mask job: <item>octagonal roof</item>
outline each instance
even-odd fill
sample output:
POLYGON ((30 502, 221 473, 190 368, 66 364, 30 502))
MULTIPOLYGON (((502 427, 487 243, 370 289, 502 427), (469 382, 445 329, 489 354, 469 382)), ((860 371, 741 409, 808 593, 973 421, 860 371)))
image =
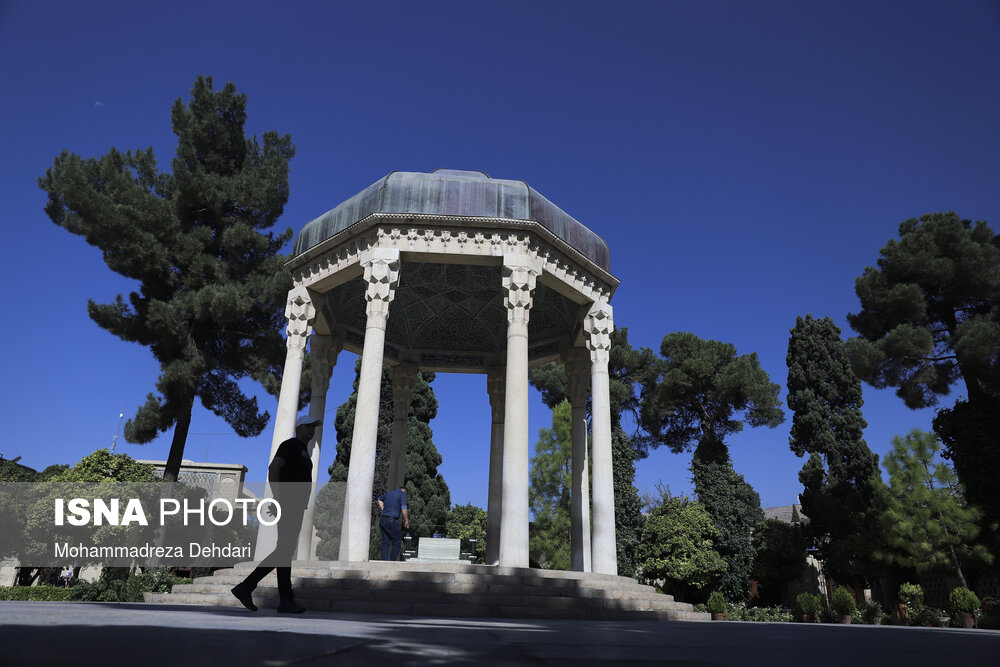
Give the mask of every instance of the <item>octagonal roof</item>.
POLYGON ((608 246, 601 238, 522 181, 491 178, 483 172, 439 169, 430 173, 394 171, 331 210, 306 224, 295 239, 294 256, 298 256, 373 214, 383 213, 512 219, 536 222, 604 270, 610 271, 608 246))

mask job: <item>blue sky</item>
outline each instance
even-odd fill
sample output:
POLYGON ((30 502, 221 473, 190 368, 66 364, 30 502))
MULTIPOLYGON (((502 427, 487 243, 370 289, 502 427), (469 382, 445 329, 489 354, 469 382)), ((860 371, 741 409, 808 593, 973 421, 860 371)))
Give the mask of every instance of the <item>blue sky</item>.
MULTIPOLYGON (((152 145, 163 169, 174 154, 168 110, 201 73, 234 83, 249 96, 247 131, 290 133, 297 148, 291 167, 291 196, 278 227, 296 229, 393 170, 478 169, 498 178, 522 179, 610 243, 612 271, 622 282, 613 300, 616 324, 628 327, 633 345, 657 348, 664 334, 679 330, 735 344, 740 353, 756 352, 774 382, 785 385, 787 336, 798 314, 829 315, 849 334, 844 315, 859 308, 852 284, 906 218, 948 209, 1000 229, 997 157, 1000 153, 1000 4, 979 0, 956 2, 388 2, 34 3, 0 2, 0 127, 5 128, 0 164, 3 227, 2 278, 7 308, 2 335, 4 430, 0 452, 33 467, 75 462, 95 449, 110 445, 122 409, 130 416, 152 388, 159 370, 148 349, 120 341, 88 320, 85 300, 109 301, 135 286, 106 268, 97 249, 48 221, 36 180, 63 149, 89 156, 152 145)), ((484 375, 438 375, 439 416, 431 423, 454 502, 485 506, 490 420, 484 375)), ((796 502, 802 463, 787 447, 789 419, 780 428, 750 430, 729 440, 735 464, 770 507, 796 502)), ((197 407, 185 458, 246 464, 249 480, 264 480, 271 433, 241 440, 224 422, 197 407)), ((930 427, 933 410, 911 412, 891 393, 865 388, 866 442, 882 456, 893 435, 930 427)), ((637 486, 646 493, 660 480, 676 493, 690 491, 689 455, 658 451, 639 464, 637 486)), ((328 404, 332 412, 350 393, 354 356, 345 352, 335 370, 328 404)), ((118 449, 138 458, 165 459, 170 433, 146 446, 119 443, 118 449)), ((533 393, 531 433, 550 424, 550 414, 533 393)), ((322 462, 324 471, 335 453, 329 432, 322 462)), ((276 401, 263 394, 262 402, 273 415, 276 401)))

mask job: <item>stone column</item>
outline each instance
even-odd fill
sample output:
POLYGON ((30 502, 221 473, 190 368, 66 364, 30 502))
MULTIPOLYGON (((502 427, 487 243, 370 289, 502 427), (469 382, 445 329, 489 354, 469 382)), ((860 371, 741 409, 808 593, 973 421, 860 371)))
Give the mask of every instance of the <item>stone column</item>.
MULTIPOLYGON (((267 462, 268 467, 280 444, 295 435, 295 426, 301 382, 302 369, 306 346, 312 331, 312 325, 316 314, 311 295, 305 287, 299 286, 289 291, 286 304, 285 315, 288 320, 286 331, 286 357, 275 418, 271 449, 267 462)), ((256 550, 256 558, 260 559, 269 554, 276 544, 276 527, 266 531, 262 525, 257 535, 256 550)), ((273 497, 270 484, 266 483, 265 498, 273 497)))
POLYGON ((597 301, 585 317, 584 326, 587 347, 590 351, 591 366, 593 484, 593 513, 592 568, 595 573, 617 575, 617 569, 611 429, 608 368, 610 344, 610 335, 613 329, 612 308, 607 302, 597 301))
POLYGON ((335 336, 313 336, 310 345, 311 369, 311 399, 309 407, 309 416, 324 422, 316 429, 313 440, 309 444, 309 451, 312 464, 312 487, 308 505, 303 517, 297 550, 297 560, 311 560, 311 555, 314 517, 322 438, 326 425, 325 420, 326 402, 331 376, 339 354, 343 347, 343 338, 335 336))
POLYGON ((388 483, 388 489, 400 488, 405 478, 406 466, 406 453, 408 426, 408 418, 416 382, 418 369, 415 363, 403 363, 396 366, 393 370, 392 380, 394 415, 390 456, 388 483))
POLYGON ((366 286, 367 318, 351 452, 339 560, 368 561, 371 521, 372 497, 378 423, 379 402, 385 334, 389 305, 393 298, 399 277, 399 250, 378 248, 364 252, 361 258, 366 286))
POLYGON ((590 513, 589 464, 587 433, 587 400, 590 381, 590 362, 587 349, 574 348, 565 361, 572 412, 571 432, 572 436, 572 460, 571 464, 572 480, 571 503, 571 559, 573 571, 591 572, 591 536, 590 513))
POLYGON ((498 565, 500 557, 502 503, 504 432, 505 374, 503 368, 488 369, 487 378, 487 388, 492 416, 488 492, 486 540, 486 564, 498 565))
POLYGON ((538 271, 527 255, 505 255, 503 270, 504 303, 507 309, 508 322, 505 405, 504 414, 501 534, 499 557, 500 566, 529 567, 528 533, 529 521, 528 487, 529 473, 529 434, 528 413, 529 395, 528 372, 528 324, 533 292, 538 271))

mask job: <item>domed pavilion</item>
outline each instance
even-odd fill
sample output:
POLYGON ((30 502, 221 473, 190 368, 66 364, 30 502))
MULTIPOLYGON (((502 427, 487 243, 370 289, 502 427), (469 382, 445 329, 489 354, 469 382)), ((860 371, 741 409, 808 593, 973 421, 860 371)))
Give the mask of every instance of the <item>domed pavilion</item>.
MULTIPOLYGON (((492 417, 488 493, 487 562, 514 567, 528 567, 529 485, 529 367, 560 359, 566 363, 572 412, 572 562, 574 570, 617 575, 608 368, 612 314, 609 302, 619 282, 610 272, 608 247, 603 240, 522 181, 493 179, 480 171, 439 170, 429 173, 393 172, 304 226, 295 241, 294 256, 286 266, 295 282, 287 298, 287 352, 270 456, 294 431, 303 362, 308 343, 312 372, 311 416, 323 418, 332 369, 342 349, 362 355, 339 560, 366 561, 369 551, 380 385, 383 363, 392 367, 395 414, 390 459, 390 487, 400 485, 405 471, 406 421, 418 370, 485 374, 492 417), (588 453, 586 410, 587 393, 592 397, 592 451, 588 453), (588 455, 592 457, 592 480, 588 480, 588 455)), ((308 509, 299 546, 299 559, 308 560, 313 507, 308 509)), ((315 486, 323 429, 310 444, 315 486)))

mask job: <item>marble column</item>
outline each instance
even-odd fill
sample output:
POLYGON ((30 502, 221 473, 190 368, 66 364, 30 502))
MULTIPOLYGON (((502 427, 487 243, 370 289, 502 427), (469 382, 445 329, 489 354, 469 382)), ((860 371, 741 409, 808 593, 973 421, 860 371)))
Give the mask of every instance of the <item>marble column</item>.
POLYGON ((585 317, 584 328, 591 361, 592 441, 593 471, 593 507, 592 572, 617 575, 617 565, 613 473, 608 366, 611 334, 613 330, 612 307, 604 301, 597 301, 585 317))
POLYGON ((392 378, 394 417, 390 457, 388 483, 388 490, 400 487, 404 483, 406 468, 406 452, 408 428, 408 419, 417 378, 418 367, 413 363, 401 363, 394 368, 392 378))
POLYGON ((487 371, 487 390, 492 414, 489 473, 485 563, 492 565, 498 564, 500 557, 502 502, 504 431, 505 375, 504 368, 494 368, 487 371))
MULTIPOLYGON (((295 427, 304 357, 316 312, 310 293, 304 286, 298 286, 289 291, 286 303, 285 315, 288 321, 286 329, 286 355, 274 424, 271 447, 267 462, 268 467, 280 444, 295 435, 295 427)), ((258 532, 255 558, 260 559, 269 554, 276 544, 277 533, 274 527, 261 526, 258 532)), ((269 482, 265 485, 265 498, 273 497, 269 482)))
POLYGON ((565 360, 569 394, 572 407, 571 433, 572 441, 572 453, 571 470, 572 478, 571 501, 571 566, 574 571, 591 572, 591 536, 590 513, 589 462, 587 434, 587 400, 591 376, 591 365, 587 349, 573 348, 565 360))
POLYGON ((310 342, 311 376, 311 398, 308 416, 322 421, 321 425, 316 429, 313 440, 308 444, 312 467, 312 486, 308 505, 303 517, 297 550, 297 560, 310 560, 313 534, 313 519, 315 511, 316 496, 322 440, 326 425, 325 415, 327 394, 333 369, 343 345, 343 338, 336 336, 325 336, 315 335, 310 342))
POLYGON ((529 508, 528 497, 529 463, 529 432, 528 415, 529 395, 528 372, 528 325, 533 292, 538 271, 528 255, 505 255, 503 270, 504 301, 508 317, 505 400, 504 417, 501 533, 499 560, 501 566, 514 567, 529 567, 529 508))
POLYGON ((366 286, 367 317, 348 476, 348 482, 341 536, 340 560, 368 561, 373 499, 373 488, 380 392, 385 335, 389 307, 398 284, 400 263, 398 249, 377 248, 365 252, 361 258, 366 286))

